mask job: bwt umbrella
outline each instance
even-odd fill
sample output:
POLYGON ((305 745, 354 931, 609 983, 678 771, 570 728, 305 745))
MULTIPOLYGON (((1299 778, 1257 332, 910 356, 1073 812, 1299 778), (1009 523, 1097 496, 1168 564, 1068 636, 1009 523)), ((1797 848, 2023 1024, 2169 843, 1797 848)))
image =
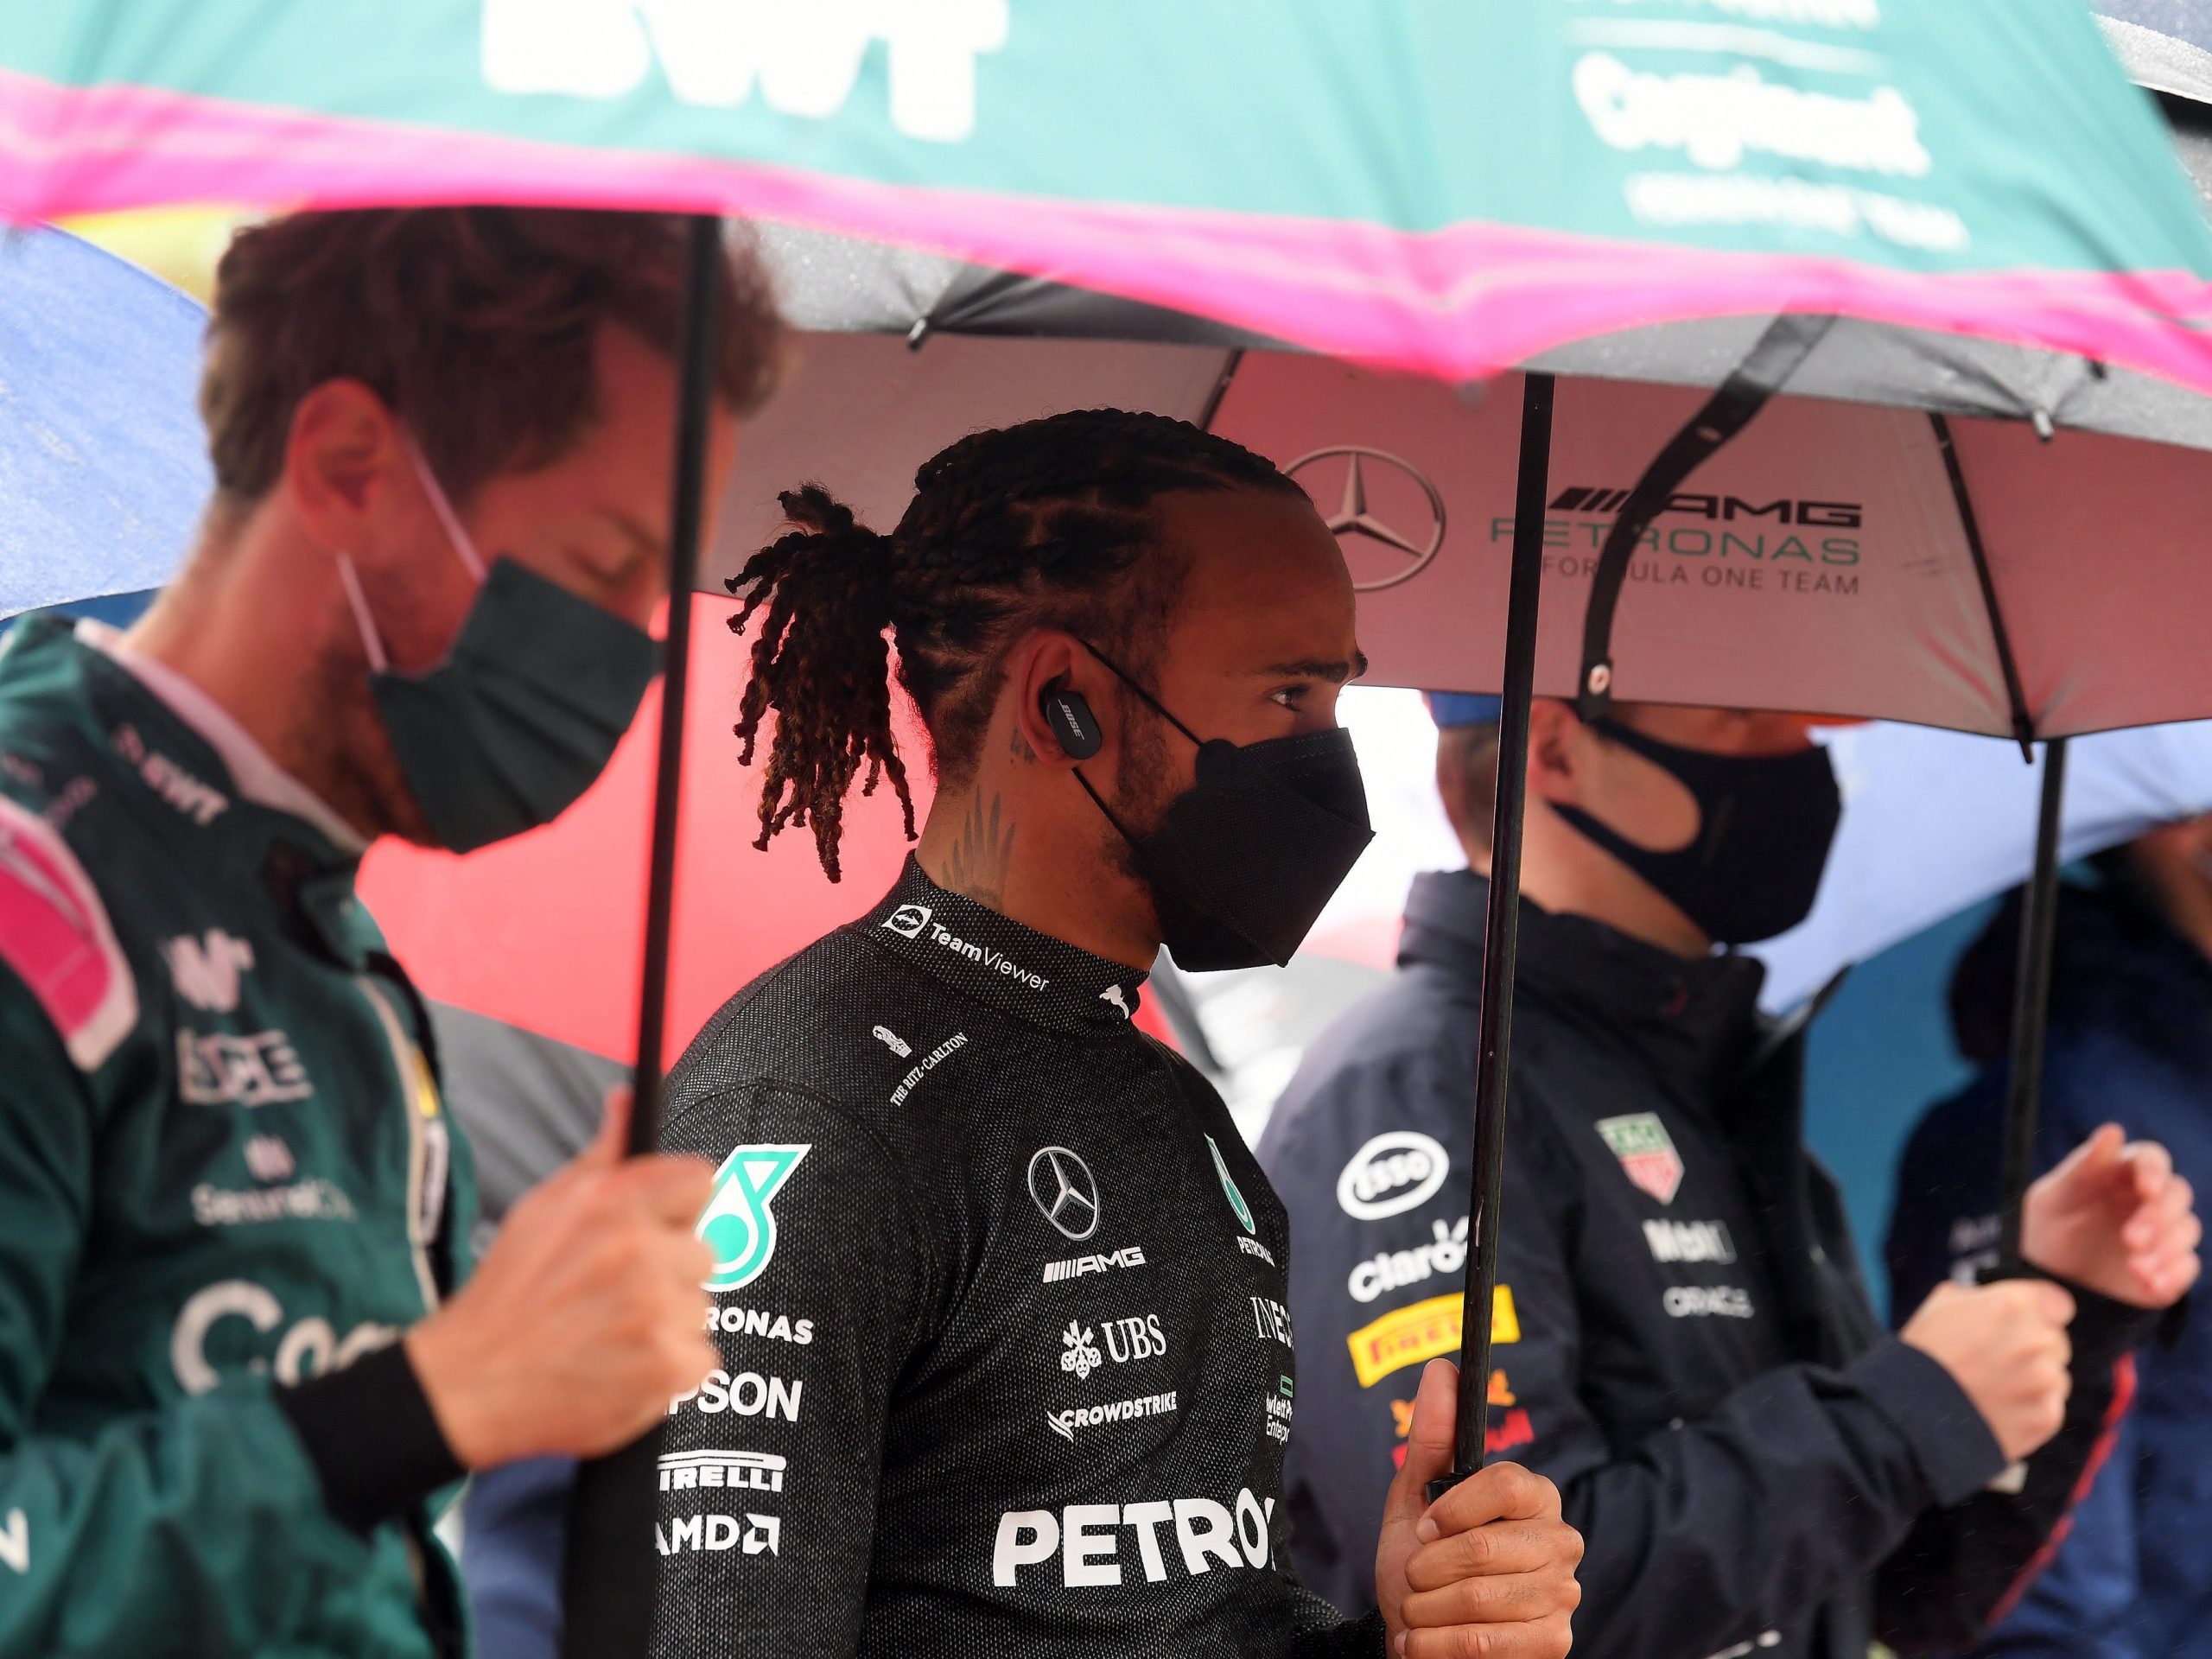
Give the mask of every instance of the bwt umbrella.
MULTIPOLYGON (((1394 367, 1461 378, 1602 331, 1688 317, 1813 312, 2024 340, 2212 388, 2212 246, 2150 113, 2121 79, 2075 0, 1823 0, 1759 29, 1682 13, 1673 0, 1488 6, 1287 0, 1256 15, 1243 0, 1128 0, 1111 9, 966 0, 774 8, 633 0, 390 0, 377 8, 305 8, 274 0, 141 0, 129 7, 14 7, 0 16, 0 214, 39 218, 194 200, 320 206, 485 200, 767 214, 1044 272, 1394 367)), ((1521 466, 1503 537, 1513 545, 1503 764, 1521 765, 1544 537, 1552 379, 1523 379, 1521 466)), ((652 1134, 690 607, 671 607, 638 1064, 638 1135, 652 1134)), ((1484 1236, 1494 1240, 1519 821, 1502 810, 1483 1027, 1484 1236)), ((648 1576, 626 1570, 645 1529, 633 1519, 608 1539, 575 1540, 569 1560, 610 1590, 569 1631, 578 1652, 635 1641, 648 1576)), ((679 594, 692 586, 708 391, 705 305, 687 327, 671 573, 679 594)), ((1443 577, 1484 561, 1437 560, 1434 550, 1402 590, 1439 609, 1474 597, 1443 577)), ((1458 1471, 1479 1462, 1483 1401, 1463 1376, 1458 1471)), ((1614 469, 1586 487, 1632 486, 1645 458, 1623 451, 1576 456, 1614 469)), ((1462 613, 1452 630, 1460 663, 1499 638, 1462 613)), ((692 239, 695 301, 716 251, 705 220, 692 239)))

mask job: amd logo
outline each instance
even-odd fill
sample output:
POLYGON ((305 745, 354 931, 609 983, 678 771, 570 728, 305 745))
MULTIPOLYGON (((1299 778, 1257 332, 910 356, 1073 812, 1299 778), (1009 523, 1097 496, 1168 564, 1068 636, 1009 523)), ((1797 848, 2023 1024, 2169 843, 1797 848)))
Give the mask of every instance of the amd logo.
MULTIPOLYGON (((1822 528, 1856 529, 1864 525, 1864 504, 1786 498, 1760 504, 1731 495, 1678 492, 1667 499, 1661 512, 1691 515, 1718 523, 1770 519, 1780 524, 1822 528)), ((1590 513, 1618 512, 1629 501, 1632 490, 1577 486, 1562 490, 1550 504, 1551 511, 1590 513)))

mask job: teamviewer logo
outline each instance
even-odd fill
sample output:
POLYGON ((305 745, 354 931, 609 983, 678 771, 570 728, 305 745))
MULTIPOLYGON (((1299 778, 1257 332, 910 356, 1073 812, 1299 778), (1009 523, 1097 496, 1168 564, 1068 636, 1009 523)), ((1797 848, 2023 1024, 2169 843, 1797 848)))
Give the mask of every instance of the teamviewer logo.
POLYGON ((916 938, 931 920, 932 913, 931 906, 911 903, 900 906, 882 925, 884 928, 910 939, 916 938))

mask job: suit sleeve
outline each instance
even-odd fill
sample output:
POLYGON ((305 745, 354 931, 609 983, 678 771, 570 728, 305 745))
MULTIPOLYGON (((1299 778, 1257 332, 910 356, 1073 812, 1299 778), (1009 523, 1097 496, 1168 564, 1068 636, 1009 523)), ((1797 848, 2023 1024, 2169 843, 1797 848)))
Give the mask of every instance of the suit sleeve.
MULTIPOLYGON (((1527 1446, 1514 1454, 1560 1485, 1565 1516, 1586 1537, 1576 1652, 1599 1659, 1664 1659, 1744 1643, 1871 1573, 1898 1546, 1920 1511, 1974 1491, 2001 1469, 2002 1453, 1970 1402, 1934 1360, 1890 1338, 1840 1369, 1795 1364, 1770 1371, 1727 1394, 1711 1412, 1617 1444, 1585 1408, 1578 1391, 1588 1367, 1583 1309, 1592 1291, 1578 1281, 1574 1176, 1568 1156, 1541 1133, 1524 1132, 1508 1162, 1501 1277, 1515 1287, 1516 1344, 1497 1350, 1526 1420, 1527 1446)), ((1520 1122, 1535 1131, 1541 1114, 1523 1107, 1520 1122)))
POLYGON ((256 1652, 285 1645, 323 1599, 366 1572, 371 1557, 364 1539, 334 1518, 315 1465, 280 1401, 286 1393, 258 1377, 234 1377, 190 1400, 115 1422, 89 1440, 40 1433, 38 1407, 49 1385, 92 1211, 95 1119, 85 1078, 33 995, 10 971, 0 971, 0 1659, 161 1651, 174 1644, 181 1608, 190 1608, 196 1648, 211 1652, 256 1652))
POLYGON ((834 1104, 770 1082, 699 1101, 664 1132, 664 1147, 709 1157, 719 1173, 700 1231, 718 1253, 709 1314, 721 1363, 698 1391, 673 1402, 667 1422, 654 1544, 660 1565, 653 1659, 715 1659, 735 1652, 766 1659, 834 1659, 859 1650, 888 1417, 896 1382, 926 1328, 940 1275, 938 1241, 890 1147, 834 1104))

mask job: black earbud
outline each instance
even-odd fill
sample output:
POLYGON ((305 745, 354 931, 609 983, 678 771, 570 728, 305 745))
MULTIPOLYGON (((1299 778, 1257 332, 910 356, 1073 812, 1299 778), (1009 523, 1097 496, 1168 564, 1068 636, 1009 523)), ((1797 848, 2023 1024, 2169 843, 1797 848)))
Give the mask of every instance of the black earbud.
POLYGON ((1082 761, 1096 755, 1103 746, 1103 733, 1081 693, 1071 690, 1048 687, 1040 696, 1039 709, 1061 749, 1071 759, 1082 761))

